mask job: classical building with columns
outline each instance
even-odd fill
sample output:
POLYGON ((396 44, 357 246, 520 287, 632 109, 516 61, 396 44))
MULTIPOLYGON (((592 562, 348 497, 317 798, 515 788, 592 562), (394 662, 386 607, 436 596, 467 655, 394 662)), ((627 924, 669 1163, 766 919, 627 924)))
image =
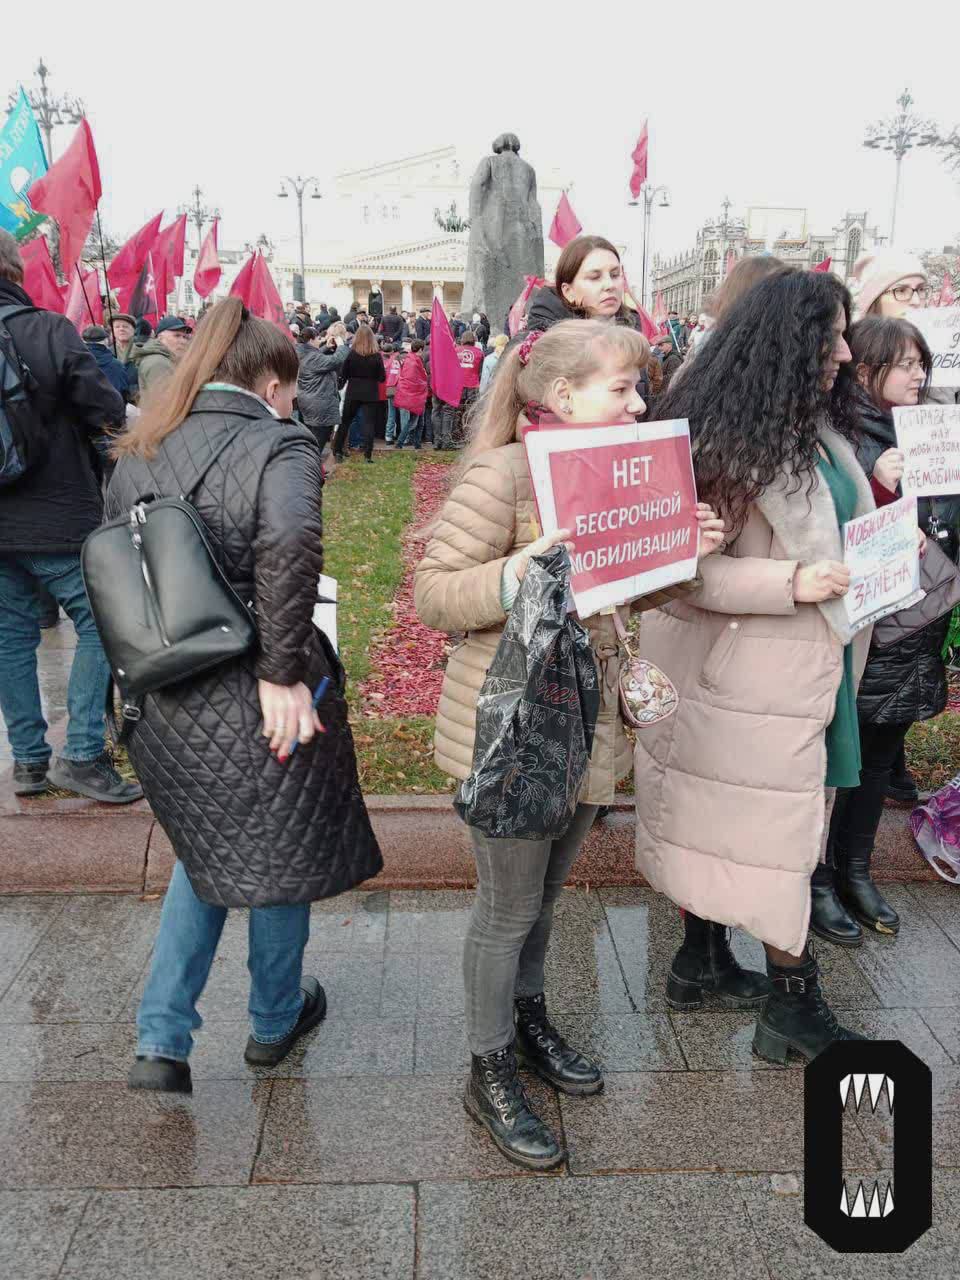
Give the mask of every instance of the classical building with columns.
MULTIPOLYGON (((342 315, 354 301, 366 306, 369 294, 375 286, 383 293, 384 307, 408 310, 430 306, 437 296, 448 311, 458 311, 462 301, 469 231, 455 228, 467 217, 470 178, 481 156, 464 157, 451 146, 337 174, 318 200, 304 199, 305 295, 313 311, 323 302, 338 307, 342 315)), ((284 302, 294 298, 294 276, 300 272, 296 204, 288 198, 281 214, 291 233, 280 237, 266 250, 272 273, 284 302)), ((538 194, 543 215, 548 272, 555 263, 559 252, 546 238, 563 185, 558 172, 538 170, 538 194)), ((224 273, 214 298, 226 295, 247 254, 221 250, 224 273)), ((190 287, 197 248, 190 247, 178 298, 179 307, 188 311, 198 309, 190 287)), ((536 167, 536 156, 524 155, 536 167)))
POLYGON ((653 296, 662 293, 666 307, 683 315, 698 313, 704 299, 714 292, 735 261, 742 257, 770 253, 792 266, 809 269, 831 257, 831 271, 844 281, 850 276, 855 261, 864 250, 882 245, 884 239, 875 226, 869 226, 867 212, 848 212, 830 231, 816 232, 809 230, 807 210, 799 208, 750 207, 744 216, 730 216, 730 201, 724 201, 722 216, 704 223, 692 248, 672 257, 654 256, 652 279, 653 296))

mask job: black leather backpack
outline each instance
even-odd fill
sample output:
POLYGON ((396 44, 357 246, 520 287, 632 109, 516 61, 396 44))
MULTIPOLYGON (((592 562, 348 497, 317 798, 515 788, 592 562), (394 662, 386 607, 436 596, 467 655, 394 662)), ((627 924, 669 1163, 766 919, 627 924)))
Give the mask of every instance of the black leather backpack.
POLYGON ((115 724, 113 687, 108 690, 107 709, 115 740, 124 742, 140 719, 143 699, 147 693, 196 675, 248 652, 257 638, 252 612, 231 587, 213 552, 202 520, 189 500, 215 462, 239 433, 234 431, 215 450, 189 488, 177 498, 141 497, 126 515, 103 525, 88 536, 81 552, 82 574, 101 640, 122 700, 122 724, 115 724))

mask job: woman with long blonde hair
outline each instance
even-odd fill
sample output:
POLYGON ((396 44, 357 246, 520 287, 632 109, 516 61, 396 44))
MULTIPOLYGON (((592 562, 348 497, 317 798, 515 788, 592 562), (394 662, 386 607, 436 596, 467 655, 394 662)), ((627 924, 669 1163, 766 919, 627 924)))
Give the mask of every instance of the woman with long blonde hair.
MULTIPOLYGON (((537 530, 534 497, 520 434, 523 425, 544 408, 569 424, 604 425, 631 420, 645 409, 635 387, 650 348, 635 330, 594 319, 558 323, 546 333, 532 333, 502 356, 495 380, 473 413, 471 442, 415 575, 417 612, 429 627, 468 634, 449 658, 437 716, 436 761, 445 772, 463 781, 472 768, 478 696, 530 559, 569 539, 570 530, 537 530)), ((544 968, 554 904, 600 805, 612 803, 617 782, 630 771, 631 757, 618 702, 619 643, 612 611, 581 620, 588 631, 601 678, 602 698, 589 771, 572 824, 560 839, 536 840, 493 839, 470 827, 479 885, 463 954, 467 1025, 472 1063, 464 1104, 508 1159, 533 1170, 553 1167, 565 1157, 559 1139, 531 1107, 518 1076, 518 1061, 563 1092, 581 1097, 603 1088, 600 1066, 570 1046, 548 1018, 544 992, 544 968)), ((710 510, 702 510, 703 554, 714 549, 722 536, 710 510)), ((672 589, 621 608, 624 621, 632 609, 649 608, 682 590, 672 589)))

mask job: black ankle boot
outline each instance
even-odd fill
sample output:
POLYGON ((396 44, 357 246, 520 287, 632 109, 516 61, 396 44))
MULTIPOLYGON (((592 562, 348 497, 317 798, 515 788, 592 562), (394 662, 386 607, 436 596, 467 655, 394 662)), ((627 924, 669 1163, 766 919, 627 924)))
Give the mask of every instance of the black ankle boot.
POLYGON ((780 967, 768 962, 768 972, 774 989, 759 1017, 753 1042, 753 1050, 760 1058, 784 1065, 791 1050, 809 1062, 836 1040, 863 1040, 868 1038, 841 1026, 825 1001, 819 985, 819 970, 815 959, 808 951, 803 962, 797 967, 780 967))
POLYGON ((517 998, 515 1004, 516 1039, 515 1046, 518 1063, 566 1094, 583 1096, 600 1092, 604 1086, 603 1076, 597 1064, 569 1045, 547 1018, 544 994, 517 998))
POLYGON ((843 902, 859 922, 878 933, 893 937, 899 932, 900 920, 898 915, 881 894, 870 875, 872 849, 866 853, 838 851, 838 893, 843 902))
POLYGON ((818 864, 811 878, 811 912, 809 930, 820 938, 836 945, 854 947, 862 945, 864 935, 859 923, 850 914, 837 894, 834 863, 830 861, 818 864))
POLYGON ((682 1011, 700 1008, 707 996, 726 1009, 747 1009, 761 1006, 771 991, 769 979, 762 973, 745 970, 738 964, 730 948, 728 929, 723 925, 702 919, 687 910, 684 914, 685 941, 674 958, 667 984, 666 998, 670 1008, 682 1011))
POLYGON ((495 1144, 508 1159, 522 1167, 539 1170, 553 1168, 564 1160, 565 1153, 556 1136, 532 1109, 517 1072, 517 1062, 512 1043, 501 1050, 482 1056, 472 1055, 471 1073, 466 1086, 464 1104, 468 1113, 488 1130, 495 1144))

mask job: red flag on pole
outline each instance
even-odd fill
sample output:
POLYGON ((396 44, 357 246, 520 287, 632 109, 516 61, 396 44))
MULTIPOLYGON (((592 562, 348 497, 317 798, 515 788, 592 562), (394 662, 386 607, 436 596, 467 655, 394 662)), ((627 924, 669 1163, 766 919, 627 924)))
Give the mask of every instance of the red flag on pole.
POLYGON ((549 238, 562 249, 582 231, 582 226, 576 216, 569 202, 565 190, 561 195, 549 233, 549 238))
POLYGON ((434 297, 430 332, 431 382, 433 390, 440 399, 451 405, 459 405, 463 388, 464 372, 460 365, 455 344, 448 320, 439 299, 434 297))
POLYGON ((34 212, 43 212, 55 219, 59 228, 61 269, 69 277, 79 259, 92 225, 98 202, 102 194, 98 161, 92 135, 87 120, 82 118, 68 148, 29 189, 28 196, 34 212))
POLYGON ((158 236, 162 215, 161 211, 133 235, 120 249, 113 259, 107 271, 107 282, 116 290, 122 310, 132 310, 128 304, 131 295, 136 288, 148 254, 153 249, 158 236))
POLYGON ((218 254, 218 220, 214 220, 201 246, 194 277, 194 288, 199 297, 206 298, 218 284, 222 275, 218 254))
POLYGON ((20 247, 24 275, 23 286, 35 306, 63 314, 64 307, 63 296, 58 285, 55 270, 50 256, 48 243, 44 235, 39 235, 20 247))
POLYGON ((832 262, 832 258, 827 256, 823 261, 812 268, 812 271, 816 273, 826 273, 831 270, 832 262))
POLYGON ((653 315, 654 322, 658 325, 663 325, 667 319, 667 310, 662 291, 658 291, 655 299, 653 315))
POLYGON ((625 297, 637 312, 642 334, 650 343, 658 336, 659 332, 651 317, 642 304, 636 297, 631 289, 625 268, 623 273, 625 297))
POLYGON ((84 272, 77 265, 74 269, 68 282, 64 310, 65 315, 81 333, 88 325, 101 325, 103 321, 103 309, 98 274, 95 269, 84 272))
POLYGON ((951 277, 949 271, 945 271, 940 293, 939 302, 939 306, 954 306, 956 303, 956 296, 953 287, 951 277))
POLYGON ((630 190, 634 198, 638 200, 643 184, 647 181, 649 139, 648 134, 648 122, 645 121, 637 143, 631 155, 633 166, 630 182, 630 190))
POLYGON ((145 261, 130 297, 129 312, 137 319, 144 318, 155 328, 163 314, 157 292, 157 282, 152 252, 148 251, 145 261))
POLYGON ((284 310, 280 296, 262 252, 257 251, 247 262, 237 276, 230 290, 230 296, 238 296, 252 314, 272 323, 292 341, 290 330, 284 318, 284 310))
POLYGON ((168 294, 174 289, 176 279, 183 276, 187 215, 183 214, 158 234, 153 251, 157 277, 158 294, 165 308, 168 294))

